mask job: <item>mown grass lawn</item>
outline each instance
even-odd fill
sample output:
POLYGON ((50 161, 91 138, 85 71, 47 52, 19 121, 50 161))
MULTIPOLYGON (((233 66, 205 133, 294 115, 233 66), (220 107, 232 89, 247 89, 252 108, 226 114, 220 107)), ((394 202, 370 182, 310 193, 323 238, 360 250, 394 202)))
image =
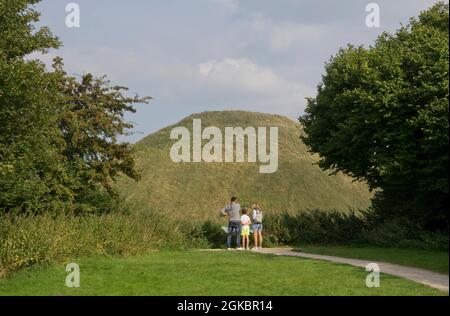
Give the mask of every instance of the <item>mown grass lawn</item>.
POLYGON ((362 259, 388 262, 413 267, 421 268, 436 272, 448 274, 449 272, 449 255, 448 251, 441 251, 414 249, 398 248, 389 248, 366 246, 359 247, 351 246, 316 246, 306 245, 299 248, 302 252, 310 253, 343 257, 349 258, 362 259))
POLYGON ((222 296, 237 295, 254 296, 277 295, 447 295, 446 293, 393 276, 381 275, 381 288, 367 288, 365 284, 366 272, 360 268, 300 258, 283 257, 243 252, 220 252, 180 251, 178 252, 158 252, 138 257, 95 257, 76 261, 80 265, 81 283, 80 288, 69 288, 64 285, 67 274, 64 264, 55 264, 30 268, 18 272, 7 278, 0 279, 0 295, 170 295, 217 295, 222 296))

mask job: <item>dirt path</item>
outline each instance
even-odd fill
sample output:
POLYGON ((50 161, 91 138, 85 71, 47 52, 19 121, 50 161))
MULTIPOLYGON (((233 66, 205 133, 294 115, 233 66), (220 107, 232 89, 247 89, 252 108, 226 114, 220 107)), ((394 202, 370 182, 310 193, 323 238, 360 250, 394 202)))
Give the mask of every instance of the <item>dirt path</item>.
POLYGON ((380 272, 383 273, 397 276, 417 282, 444 291, 449 291, 449 276, 444 274, 437 273, 422 269, 403 266, 389 263, 356 259, 337 257, 333 256, 319 255, 300 252, 295 252, 290 248, 265 248, 257 252, 276 255, 300 257, 335 262, 365 268, 370 263, 377 263, 380 268, 380 272))

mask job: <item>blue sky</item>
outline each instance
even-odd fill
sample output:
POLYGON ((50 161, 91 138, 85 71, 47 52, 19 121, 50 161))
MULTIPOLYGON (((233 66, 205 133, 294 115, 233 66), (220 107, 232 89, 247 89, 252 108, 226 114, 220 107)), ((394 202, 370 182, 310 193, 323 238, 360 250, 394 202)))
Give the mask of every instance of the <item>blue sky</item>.
POLYGON ((128 120, 135 122, 135 134, 124 139, 133 142, 167 125, 175 123, 187 115, 201 111, 240 109, 286 115, 294 119, 303 113, 307 96, 314 96, 315 88, 320 81, 325 61, 348 43, 370 45, 382 31, 392 32, 437 1, 431 0, 385 0, 373 1, 351 0, 184 0, 80 0, 76 1, 44 0, 37 7, 42 14, 41 24, 50 26, 51 30, 63 41, 63 47, 41 58, 46 62, 56 55, 64 58, 68 73, 72 75, 90 72, 96 75, 106 74, 112 83, 129 87, 131 93, 137 92, 141 96, 151 96, 155 98, 147 105, 137 105, 137 114, 127 115, 128 120), (81 28, 68 28, 65 24, 66 15, 65 8, 72 1, 80 6, 81 28), (366 15, 365 8, 369 2, 376 2, 380 8, 380 28, 368 28, 365 23, 366 15))

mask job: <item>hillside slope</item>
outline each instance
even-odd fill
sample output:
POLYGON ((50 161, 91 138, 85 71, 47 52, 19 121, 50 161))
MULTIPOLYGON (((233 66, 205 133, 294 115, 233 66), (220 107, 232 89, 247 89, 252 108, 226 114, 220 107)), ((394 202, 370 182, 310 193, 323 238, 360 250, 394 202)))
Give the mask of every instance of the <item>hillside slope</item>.
POLYGON ((170 212, 177 216, 201 219, 217 216, 217 210, 227 202, 231 196, 238 196, 242 205, 247 206, 256 200, 265 211, 287 211, 291 213, 311 209, 348 211, 350 209, 364 209, 369 205, 371 196, 365 184, 351 181, 352 179, 342 174, 332 175, 323 171, 315 163, 317 158, 309 153, 299 138, 301 126, 290 119, 282 116, 240 111, 225 111, 221 112, 206 112, 192 115, 175 124, 146 137, 135 145, 135 155, 138 168, 143 178, 138 182, 125 178, 118 180, 118 188, 123 197, 138 209, 147 208, 165 212, 170 212), (279 127, 279 163, 277 172, 270 174, 259 174, 260 163, 174 163, 170 158, 170 149, 176 141, 169 138, 172 128, 179 126, 187 127, 192 133, 192 122, 193 118, 201 118, 203 127, 214 126, 219 127, 223 134, 225 126, 236 127, 258 126, 279 127))

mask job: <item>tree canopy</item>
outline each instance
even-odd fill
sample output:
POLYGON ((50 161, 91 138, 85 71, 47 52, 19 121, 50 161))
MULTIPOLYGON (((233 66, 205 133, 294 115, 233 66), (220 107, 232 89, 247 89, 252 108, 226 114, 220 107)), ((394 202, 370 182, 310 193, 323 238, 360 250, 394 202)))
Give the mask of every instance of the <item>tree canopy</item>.
POLYGON ((351 45, 339 51, 326 65, 322 81, 318 87, 317 96, 309 99, 305 113, 300 119, 306 134, 302 138, 312 151, 320 155, 320 167, 342 171, 368 183, 372 189, 377 189, 374 207, 383 218, 405 216, 428 228, 448 228, 448 173, 449 117, 448 94, 449 50, 448 45, 449 9, 448 4, 438 3, 393 34, 383 33, 371 47, 356 47, 351 45))

